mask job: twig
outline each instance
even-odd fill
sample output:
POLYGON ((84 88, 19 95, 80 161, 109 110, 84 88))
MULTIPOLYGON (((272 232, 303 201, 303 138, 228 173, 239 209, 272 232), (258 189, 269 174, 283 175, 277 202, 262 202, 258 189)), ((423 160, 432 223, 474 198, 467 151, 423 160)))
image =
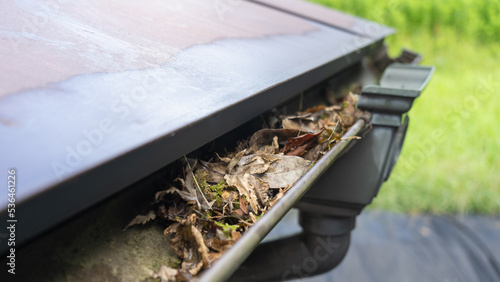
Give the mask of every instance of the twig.
POLYGON ((198 189, 208 207, 211 208, 211 207, 208 201, 204 195, 199 184, 198 183, 196 178, 193 172, 193 170, 190 165, 188 160, 187 159, 185 155, 184 154, 184 158, 190 170, 191 174, 198 189))
POLYGON ((332 140, 333 134, 334 134, 339 123, 339 120, 337 120, 337 122, 334 128, 333 129, 331 134, 328 139, 328 150, 332 149, 331 148, 332 140))

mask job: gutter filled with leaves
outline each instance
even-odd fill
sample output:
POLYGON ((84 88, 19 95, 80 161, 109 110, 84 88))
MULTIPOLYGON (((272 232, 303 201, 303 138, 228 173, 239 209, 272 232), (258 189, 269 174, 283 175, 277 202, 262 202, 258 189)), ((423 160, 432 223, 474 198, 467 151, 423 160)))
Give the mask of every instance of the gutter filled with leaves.
POLYGON ((133 219, 125 229, 136 224, 143 224, 154 219, 165 224, 164 235, 169 237, 170 245, 182 262, 179 269, 162 266, 157 272, 150 275, 165 281, 191 281, 201 274, 201 281, 216 281, 227 279, 274 226, 293 206, 315 181, 343 151, 352 139, 360 139, 357 135, 367 124, 370 118, 368 113, 357 109, 357 96, 351 93, 333 106, 318 106, 292 116, 277 116, 276 128, 262 129, 254 133, 250 139, 239 144, 236 151, 209 161, 191 159, 184 157, 182 161, 184 174, 173 180, 170 188, 156 193, 154 202, 146 215, 140 215, 133 219))

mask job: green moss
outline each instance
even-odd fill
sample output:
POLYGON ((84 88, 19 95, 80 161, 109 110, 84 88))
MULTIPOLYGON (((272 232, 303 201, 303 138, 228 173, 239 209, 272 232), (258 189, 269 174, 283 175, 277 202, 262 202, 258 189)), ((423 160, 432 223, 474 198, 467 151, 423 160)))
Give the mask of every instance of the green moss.
POLYGON ((215 192, 220 196, 222 195, 224 188, 228 187, 225 181, 222 181, 217 184, 207 187, 209 191, 214 192, 215 192))
POLYGON ((206 171, 198 169, 195 173, 194 176, 195 179, 198 184, 199 184, 202 191, 206 191, 204 190, 207 188, 207 184, 206 179, 208 175, 206 171))
POLYGON ((216 200, 216 204, 217 206, 221 206, 222 204, 222 197, 221 197, 224 190, 224 189, 228 187, 225 182, 226 181, 221 181, 220 183, 213 185, 209 186, 208 183, 205 190, 204 190, 207 196, 212 200, 216 200))
POLYGON ((231 225, 226 223, 222 223, 220 222, 214 221, 216 225, 222 228, 222 230, 226 236, 231 237, 231 232, 234 230, 236 230, 241 226, 237 225, 231 225))

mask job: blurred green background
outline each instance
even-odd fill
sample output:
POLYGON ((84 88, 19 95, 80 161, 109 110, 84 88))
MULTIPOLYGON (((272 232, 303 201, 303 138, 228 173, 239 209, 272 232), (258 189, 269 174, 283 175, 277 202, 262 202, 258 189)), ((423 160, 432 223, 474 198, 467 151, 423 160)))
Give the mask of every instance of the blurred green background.
POLYGON ((475 1, 465 0, 420 1, 416 0, 391 1, 346 0, 314 0, 312 1, 395 28, 398 32, 387 39, 391 56, 397 56, 403 47, 420 52, 424 55, 423 65, 434 65, 436 69, 434 76, 422 96, 417 99, 410 113, 410 128, 399 160, 388 182, 384 184, 370 208, 413 213, 469 213, 500 214, 500 42, 500 0, 475 1))

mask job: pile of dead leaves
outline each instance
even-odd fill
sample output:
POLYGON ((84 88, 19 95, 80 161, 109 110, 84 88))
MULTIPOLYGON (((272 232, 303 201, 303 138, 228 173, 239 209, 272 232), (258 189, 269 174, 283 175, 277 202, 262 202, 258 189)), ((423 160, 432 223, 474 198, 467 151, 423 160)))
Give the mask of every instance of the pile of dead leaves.
POLYGON ((154 207, 148 214, 137 216, 126 228, 132 225, 144 223, 153 219, 163 221, 169 225, 163 233, 169 237, 173 249, 182 262, 179 270, 164 266, 156 273, 151 274, 165 281, 191 280, 202 270, 208 268, 229 248, 270 208, 282 197, 286 192, 332 145, 341 140, 343 135, 363 113, 355 107, 357 96, 350 94, 339 105, 315 107, 291 116, 280 116, 282 128, 260 130, 254 133, 245 148, 212 162, 183 158, 184 174, 175 180, 170 188, 156 193, 154 207))

